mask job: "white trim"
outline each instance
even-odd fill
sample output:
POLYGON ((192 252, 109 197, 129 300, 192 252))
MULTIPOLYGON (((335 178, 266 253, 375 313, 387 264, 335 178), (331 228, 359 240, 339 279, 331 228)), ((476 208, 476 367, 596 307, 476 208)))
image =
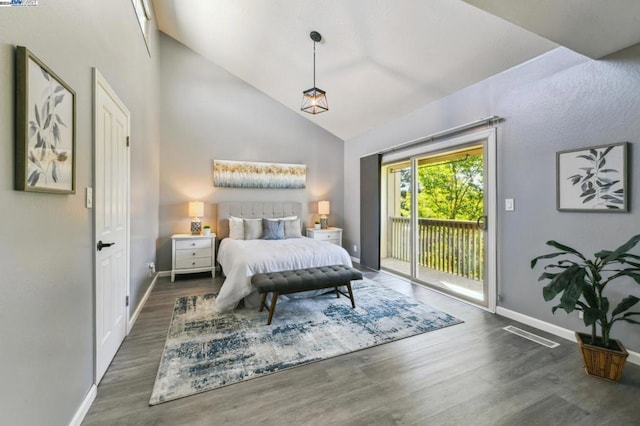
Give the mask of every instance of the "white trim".
MULTIPOLYGON (((575 332, 549 323, 508 309, 501 307, 497 307, 496 314, 516 321, 565 339, 574 342, 576 341, 575 336, 575 332)), ((627 350, 629 353, 628 362, 636 365, 640 365, 640 353, 627 350)))
POLYGON ((157 273, 153 279, 147 290, 144 295, 137 307, 130 320, 128 324, 127 334, 129 334, 132 329, 142 310, 144 306, 156 284, 160 273, 157 273))
POLYGON ((159 271, 156 276, 157 277, 169 277, 171 276, 171 272, 170 270, 168 271, 159 271))
POLYGON ((360 258, 358 258, 351 256, 352 263, 353 262, 360 264, 360 258))
POLYGON ((97 387, 94 383, 89 390, 87 394, 71 420, 68 426, 80 426, 96 397, 97 393, 97 387))

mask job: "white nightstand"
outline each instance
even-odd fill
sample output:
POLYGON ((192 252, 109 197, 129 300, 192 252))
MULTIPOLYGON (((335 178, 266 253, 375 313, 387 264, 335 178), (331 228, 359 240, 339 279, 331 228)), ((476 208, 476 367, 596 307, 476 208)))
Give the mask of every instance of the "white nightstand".
POLYGON ((212 277, 215 277, 215 233, 209 236, 205 236, 185 234, 176 234, 172 236, 172 263, 171 280, 173 283, 176 274, 203 272, 211 271, 212 277))
POLYGON ((325 241, 338 245, 342 246, 342 229, 335 227, 329 227, 325 229, 306 228, 306 236, 313 239, 325 241))

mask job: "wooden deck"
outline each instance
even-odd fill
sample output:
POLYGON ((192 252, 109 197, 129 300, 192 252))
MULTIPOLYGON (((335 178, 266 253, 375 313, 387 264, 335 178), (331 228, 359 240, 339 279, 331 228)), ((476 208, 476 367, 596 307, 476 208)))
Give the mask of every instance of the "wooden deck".
MULTIPOLYGON (((420 266, 418 270, 418 279, 435 287, 448 292, 452 292, 458 295, 480 302, 484 301, 483 285, 482 281, 466 278, 458 275, 420 266)), ((406 276, 410 276, 410 263, 396 259, 389 258, 381 259, 381 267, 390 272, 406 276)))

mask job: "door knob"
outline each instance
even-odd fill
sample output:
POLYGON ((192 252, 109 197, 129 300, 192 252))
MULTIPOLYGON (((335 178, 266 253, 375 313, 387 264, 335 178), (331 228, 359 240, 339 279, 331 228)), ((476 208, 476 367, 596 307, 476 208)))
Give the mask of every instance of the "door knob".
POLYGON ((115 244, 115 242, 111 243, 104 243, 100 240, 97 244, 97 250, 100 251, 103 249, 101 248, 109 247, 115 244))

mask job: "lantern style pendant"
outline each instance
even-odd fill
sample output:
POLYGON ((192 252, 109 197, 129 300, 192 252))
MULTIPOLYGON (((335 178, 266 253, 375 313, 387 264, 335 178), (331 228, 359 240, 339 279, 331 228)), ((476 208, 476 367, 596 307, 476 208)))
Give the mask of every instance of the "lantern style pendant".
POLYGON ((313 54, 313 87, 304 91, 303 96, 301 110, 302 111, 312 114, 318 114, 329 110, 328 103, 325 91, 316 87, 315 76, 315 69, 316 43, 322 40, 321 34, 313 30, 309 35, 313 42, 314 49, 313 54))

